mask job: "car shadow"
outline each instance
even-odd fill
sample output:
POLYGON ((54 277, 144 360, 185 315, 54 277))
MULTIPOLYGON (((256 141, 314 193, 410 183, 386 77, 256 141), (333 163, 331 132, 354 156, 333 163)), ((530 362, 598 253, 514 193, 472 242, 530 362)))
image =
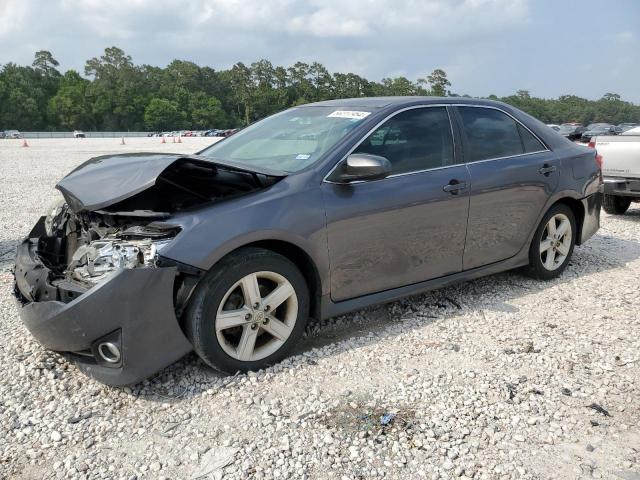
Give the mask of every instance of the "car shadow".
POLYGON ((0 240, 0 271, 8 271, 13 267, 17 245, 22 241, 20 240, 0 240))
MULTIPOLYGON (((296 348, 290 361, 285 360, 282 368, 275 367, 269 370, 272 375, 284 375, 290 364, 313 363, 309 351, 333 344, 333 355, 399 335, 399 329, 393 327, 405 319, 411 319, 416 328, 428 325, 436 320, 442 320, 462 314, 470 314, 491 311, 515 313, 519 308, 510 304, 514 299, 548 290, 579 278, 623 267, 640 258, 640 241, 631 241, 609 235, 601 231, 584 245, 576 248, 567 269, 559 278, 549 281, 531 279, 518 270, 493 275, 413 296, 379 306, 370 307, 348 314, 320 321, 310 321, 305 336, 296 348), (358 347, 354 347, 351 340, 359 338, 358 347)), ((153 401, 179 401, 208 392, 213 395, 234 382, 236 376, 225 375, 212 370, 193 353, 126 392, 153 401), (176 385, 184 386, 176 393, 176 385)))
POLYGON ((623 215, 618 215, 612 216, 617 220, 624 222, 640 222, 640 208, 634 208, 634 205, 640 205, 640 204, 632 204, 631 208, 623 215))

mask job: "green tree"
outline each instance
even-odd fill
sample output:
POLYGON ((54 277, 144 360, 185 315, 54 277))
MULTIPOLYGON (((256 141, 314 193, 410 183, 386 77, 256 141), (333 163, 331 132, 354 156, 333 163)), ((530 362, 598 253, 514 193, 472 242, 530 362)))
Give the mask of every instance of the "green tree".
POLYGON ((185 127, 186 114, 178 108, 178 103, 166 99, 158 98, 152 98, 145 110, 144 117, 144 122, 149 129, 155 131, 163 131, 168 130, 181 129, 185 127))
MULTIPOLYGON (((237 63, 229 69, 219 70, 178 59, 163 68, 149 65, 136 65, 131 57, 117 47, 106 48, 103 55, 89 59, 86 63, 84 77, 72 70, 60 75, 58 62, 48 50, 36 51, 32 66, 22 66, 11 63, 0 66, 0 127, 25 130, 81 128, 85 129, 116 130, 202 128, 246 125, 260 118, 296 105, 332 98, 393 95, 453 95, 449 89, 451 85, 444 70, 438 68, 425 78, 414 80, 402 76, 373 82, 352 72, 329 72, 325 66, 317 62, 296 62, 291 65, 275 65, 265 58, 249 64, 237 63)), ((606 93, 601 99, 594 101, 572 95, 563 95, 555 99, 540 98, 525 90, 518 90, 512 95, 500 98, 492 94, 489 98, 506 102, 548 123, 579 122, 640 122, 640 106, 625 101, 616 93, 606 93)))
POLYGON ((241 62, 235 64, 229 72, 229 76, 231 91, 237 110, 237 116, 244 119, 244 124, 249 125, 253 117, 253 106, 255 95, 255 86, 252 79, 251 70, 241 62))
POLYGON ((101 129, 126 130, 139 129, 143 127, 143 117, 150 95, 144 82, 144 76, 142 70, 134 65, 131 57, 117 47, 106 48, 104 55, 98 58, 94 57, 86 62, 85 69, 85 74, 93 78, 88 94, 92 100, 92 112, 99 121, 97 127, 101 129))
POLYGON ((207 97, 204 92, 198 92, 193 97, 191 101, 191 128, 200 129, 219 128, 223 128, 227 126, 227 116, 223 109, 220 101, 214 97, 207 97))
POLYGON ((88 80, 81 77, 77 71, 69 70, 64 75, 60 82, 60 86, 55 96, 50 99, 48 107, 50 118, 54 124, 68 130, 81 129, 88 130, 93 128, 93 124, 91 112, 91 105, 86 94, 90 84, 88 80))
POLYGON ((13 128, 23 130, 33 130, 44 129, 46 125, 47 84, 43 80, 42 76, 31 67, 24 67, 9 62, 1 68, 0 75, 0 124, 5 126, 1 128, 13 128))
POLYGON ((46 77, 60 77, 60 72, 55 68, 59 66, 59 62, 54 58, 51 52, 44 50, 40 50, 35 53, 35 57, 32 66, 36 72, 46 77))
POLYGON ((441 69, 435 69, 431 74, 426 77, 426 79, 422 79, 421 83, 429 85, 431 95, 438 96, 446 96, 448 92, 448 88, 451 84, 447 77, 447 75, 445 71, 441 69))

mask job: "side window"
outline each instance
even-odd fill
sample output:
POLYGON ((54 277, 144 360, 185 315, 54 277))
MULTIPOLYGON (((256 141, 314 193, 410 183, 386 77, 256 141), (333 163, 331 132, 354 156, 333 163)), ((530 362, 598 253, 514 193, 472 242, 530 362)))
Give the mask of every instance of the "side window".
POLYGON ((517 124, 513 119, 504 113, 494 109, 475 107, 457 107, 460 114, 468 142, 469 161, 474 161, 505 157, 524 153, 524 150, 517 124))
POLYGON ((446 166, 455 164, 453 142, 449 117, 445 107, 426 107, 413 109, 397 114, 378 128, 361 143, 353 153, 365 153, 379 155, 387 158, 393 166, 392 174, 404 173, 446 166))
POLYGON ((518 125, 518 129, 521 137, 524 148, 525 153, 529 153, 538 152, 546 150, 546 147, 533 135, 525 128, 521 125, 518 125))

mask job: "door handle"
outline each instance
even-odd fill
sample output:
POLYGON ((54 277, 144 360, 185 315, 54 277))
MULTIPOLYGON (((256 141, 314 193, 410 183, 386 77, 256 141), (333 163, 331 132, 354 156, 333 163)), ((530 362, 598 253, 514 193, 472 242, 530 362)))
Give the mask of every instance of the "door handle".
POLYGON ((461 182, 458 180, 454 179, 449 182, 449 184, 443 186, 443 190, 450 193, 454 195, 458 194, 459 191, 466 189, 467 185, 466 182, 461 182))
POLYGON ((557 167, 545 163, 542 167, 538 170, 540 174, 547 176, 556 171, 557 167))

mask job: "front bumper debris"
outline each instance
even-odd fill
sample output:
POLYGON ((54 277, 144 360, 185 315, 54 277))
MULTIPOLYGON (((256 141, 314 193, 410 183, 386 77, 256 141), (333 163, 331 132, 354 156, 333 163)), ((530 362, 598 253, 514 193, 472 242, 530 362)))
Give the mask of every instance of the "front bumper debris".
POLYGON ((175 314, 173 302, 176 267, 122 269, 107 280, 84 292, 76 292, 70 297, 65 287, 48 283, 48 268, 40 262, 34 250, 38 243, 28 239, 18 246, 15 271, 16 278, 15 291, 20 315, 26 327, 42 346, 53 351, 69 353, 82 371, 107 385, 118 386, 133 384, 169 365, 192 350, 192 346, 182 332, 175 314), (40 298, 32 298, 37 290, 40 298), (43 289, 39 282, 47 282, 43 289))

